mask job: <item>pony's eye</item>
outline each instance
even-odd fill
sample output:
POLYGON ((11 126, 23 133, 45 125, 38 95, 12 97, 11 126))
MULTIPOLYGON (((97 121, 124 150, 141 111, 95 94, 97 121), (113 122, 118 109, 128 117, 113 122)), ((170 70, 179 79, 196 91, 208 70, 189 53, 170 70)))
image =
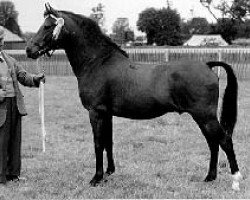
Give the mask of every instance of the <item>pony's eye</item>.
POLYGON ((44 26, 44 30, 48 30, 51 26, 44 26))

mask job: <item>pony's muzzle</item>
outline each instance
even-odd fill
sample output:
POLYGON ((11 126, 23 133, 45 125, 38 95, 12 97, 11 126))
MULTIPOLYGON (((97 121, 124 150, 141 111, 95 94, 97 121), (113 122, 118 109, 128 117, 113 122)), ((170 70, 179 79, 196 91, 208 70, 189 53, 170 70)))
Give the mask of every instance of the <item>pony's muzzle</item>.
POLYGON ((37 50, 33 50, 33 48, 28 46, 26 48, 26 54, 28 58, 30 58, 35 59, 39 57, 39 51, 37 50))

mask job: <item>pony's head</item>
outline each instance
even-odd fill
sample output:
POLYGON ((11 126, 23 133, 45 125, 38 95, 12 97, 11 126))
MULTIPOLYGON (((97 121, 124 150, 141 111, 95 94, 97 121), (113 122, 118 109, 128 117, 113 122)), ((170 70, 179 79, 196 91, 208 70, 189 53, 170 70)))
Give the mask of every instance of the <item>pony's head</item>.
POLYGON ((58 11, 52 8, 49 4, 45 4, 46 9, 44 13, 44 22, 40 27, 38 31, 34 37, 27 43, 26 52, 28 57, 35 59, 45 54, 50 55, 50 51, 62 48, 62 44, 61 42, 64 34, 62 33, 66 30, 65 28, 64 19, 58 11))
POLYGON ((79 63, 83 63, 85 58, 86 61, 97 58, 106 58, 113 50, 117 50, 127 57, 128 57, 126 53, 109 38, 109 37, 102 33, 101 29, 95 21, 89 18, 79 14, 75 14, 71 12, 65 11, 58 11, 53 8, 48 4, 45 4, 44 22, 41 26, 38 31, 32 39, 27 43, 26 52, 28 57, 35 59, 45 54, 50 55, 52 54, 50 52, 57 49, 64 49, 69 58, 73 62, 75 62, 75 56, 78 55, 78 59, 79 63))

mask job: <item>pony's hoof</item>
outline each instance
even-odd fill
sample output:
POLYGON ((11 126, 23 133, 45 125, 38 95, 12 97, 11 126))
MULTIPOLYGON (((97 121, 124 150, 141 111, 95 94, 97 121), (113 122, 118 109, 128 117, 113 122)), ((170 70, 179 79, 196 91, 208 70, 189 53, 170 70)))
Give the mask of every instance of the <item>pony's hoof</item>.
POLYGON ((215 180, 216 178, 216 176, 212 175, 208 175, 205 179, 204 181, 206 182, 210 182, 215 180))
POLYGON ((102 182, 103 178, 103 177, 94 176, 94 178, 90 181, 90 185, 93 187, 96 187, 97 186, 102 182))
POLYGON ((107 169, 107 170, 104 175, 103 177, 105 178, 103 178, 104 182, 107 182, 108 181, 108 177, 114 173, 116 171, 114 170, 107 169))
POLYGON ((106 176, 109 176, 115 172, 115 168, 114 167, 112 168, 108 168, 106 172, 105 171, 106 176))

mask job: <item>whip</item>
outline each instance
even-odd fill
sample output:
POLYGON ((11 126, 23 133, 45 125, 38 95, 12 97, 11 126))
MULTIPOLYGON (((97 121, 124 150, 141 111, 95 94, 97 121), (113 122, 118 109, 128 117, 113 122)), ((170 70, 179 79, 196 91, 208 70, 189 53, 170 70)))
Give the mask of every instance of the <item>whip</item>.
MULTIPOLYGON (((45 121, 44 112, 45 114, 44 109, 44 83, 42 80, 39 85, 39 111, 41 123, 41 127, 42 143, 42 149, 44 153, 46 149, 45 146, 46 138, 45 121)), ((39 70, 39 59, 37 59, 37 67, 39 70)), ((43 74, 45 71, 43 66, 43 68, 43 74)))

